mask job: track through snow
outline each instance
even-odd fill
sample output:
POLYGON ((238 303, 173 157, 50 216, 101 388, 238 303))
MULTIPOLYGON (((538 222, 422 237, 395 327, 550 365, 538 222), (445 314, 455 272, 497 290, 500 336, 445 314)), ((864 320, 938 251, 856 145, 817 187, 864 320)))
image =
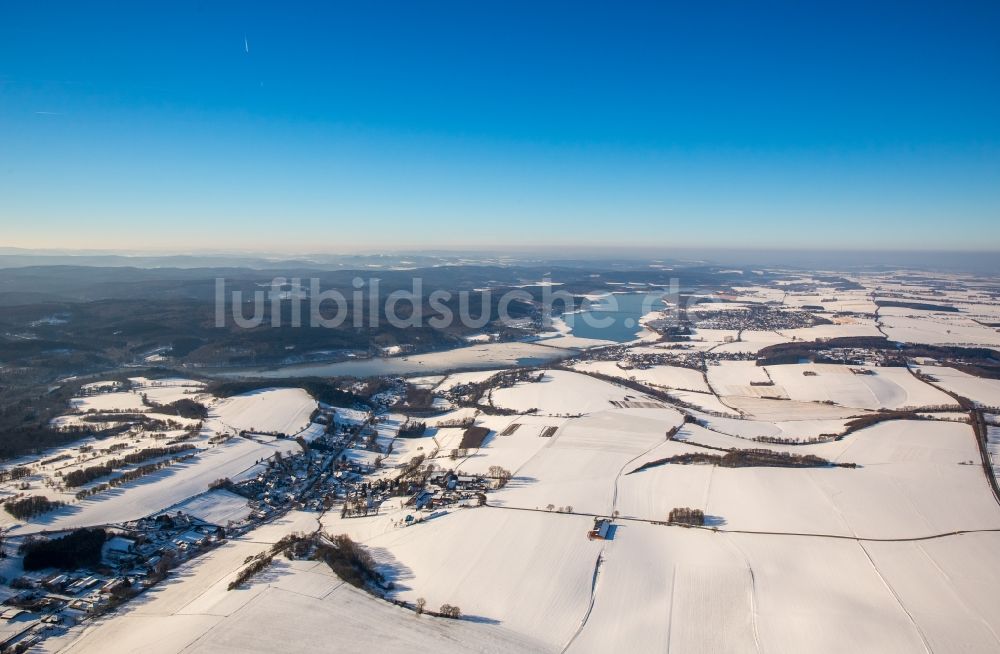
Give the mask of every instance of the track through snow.
POLYGON ((910 611, 906 608, 901 599, 896 591, 882 573, 866 548, 862 542, 857 543, 865 555, 875 573, 887 590, 893 597, 900 609, 904 613, 923 644, 926 653, 931 654, 932 650, 927 638, 924 632, 919 626, 910 611))
POLYGON ((562 649, 561 652, 565 654, 583 630, 593 610, 596 600, 597 587, 600 575, 600 571, 604 555, 603 547, 600 553, 599 553, 595 563, 592 581, 590 599, 587 610, 581 621, 579 626, 562 649))
POLYGON ((739 545, 729 538, 725 538, 724 542, 732 548, 742 558, 745 563, 749 578, 749 584, 748 593, 750 608, 750 614, 753 637, 755 649, 758 653, 762 651, 759 632, 758 621, 758 613, 756 593, 756 581, 754 571, 749 558, 746 553, 739 545))
MULTIPOLYGON (((594 569, 594 574, 592 582, 590 601, 586 612, 579 626, 562 650, 564 654, 584 629, 592 613, 597 597, 597 588, 599 580, 601 567, 608 541, 603 541, 602 546, 597 558, 594 569)), ((620 480, 626 468, 635 461, 644 456, 661 445, 661 443, 657 443, 622 464, 614 480, 611 510, 611 516, 617 517, 617 505, 620 480)))

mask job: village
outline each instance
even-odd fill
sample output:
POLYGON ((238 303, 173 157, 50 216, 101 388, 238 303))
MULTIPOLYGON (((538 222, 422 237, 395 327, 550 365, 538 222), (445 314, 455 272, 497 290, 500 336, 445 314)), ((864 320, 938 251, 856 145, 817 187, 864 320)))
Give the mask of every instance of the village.
MULTIPOLYGON (((173 568, 199 557, 226 542, 280 518, 292 510, 322 513, 338 509, 342 518, 376 515, 387 501, 407 511, 397 524, 401 529, 437 516, 445 507, 467 507, 485 505, 487 492, 504 482, 484 475, 460 475, 417 457, 391 466, 384 464, 399 433, 385 444, 378 439, 378 425, 386 419, 384 407, 365 413, 363 418, 338 420, 336 408, 326 407, 312 415, 312 425, 322 427, 322 433, 308 441, 298 437, 299 449, 290 454, 274 453, 254 476, 236 481, 224 477, 211 483, 202 496, 224 495, 228 499, 243 501, 249 510, 238 518, 214 523, 182 511, 163 511, 140 519, 63 531, 46 531, 4 539, 0 555, 4 570, 16 569, 19 558, 24 572, 6 580, 0 591, 0 651, 25 651, 45 638, 112 611, 166 579, 173 568), (355 454, 375 454, 373 461, 355 454)), ((245 429, 236 438, 253 439, 262 435, 245 429)))

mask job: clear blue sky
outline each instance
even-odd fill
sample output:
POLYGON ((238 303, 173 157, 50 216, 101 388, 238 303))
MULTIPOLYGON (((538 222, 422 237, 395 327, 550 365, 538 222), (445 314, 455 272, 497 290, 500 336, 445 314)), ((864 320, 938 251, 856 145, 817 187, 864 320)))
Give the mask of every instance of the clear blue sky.
POLYGON ((713 2, 709 3, 373 2, 256 5, 218 2, 55 2, 7 0, 0 10, 0 245, 172 249, 258 248, 291 251, 341 251, 385 247, 503 246, 521 244, 914 248, 1000 249, 1000 2, 713 2))

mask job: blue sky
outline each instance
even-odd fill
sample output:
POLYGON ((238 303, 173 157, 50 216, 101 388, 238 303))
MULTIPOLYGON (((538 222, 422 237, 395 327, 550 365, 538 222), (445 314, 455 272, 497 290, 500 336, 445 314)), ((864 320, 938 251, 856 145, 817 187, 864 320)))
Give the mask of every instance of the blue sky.
POLYGON ((746 2, 685 3, 391 2, 257 5, 246 3, 59 3, 10 1, 0 11, 0 245, 164 249, 265 249, 306 252, 411 247, 561 245, 1000 249, 1000 3, 746 2))

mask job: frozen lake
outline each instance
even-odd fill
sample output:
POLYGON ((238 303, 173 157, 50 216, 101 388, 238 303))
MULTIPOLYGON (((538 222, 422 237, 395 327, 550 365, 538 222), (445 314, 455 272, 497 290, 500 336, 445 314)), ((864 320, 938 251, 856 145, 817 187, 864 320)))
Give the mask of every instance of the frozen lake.
POLYGON ((643 330, 638 320, 651 311, 663 308, 663 291, 652 293, 629 293, 613 294, 594 302, 585 312, 564 314, 563 319, 570 328, 571 335, 584 338, 612 341, 620 343, 629 342, 636 339, 643 330))

